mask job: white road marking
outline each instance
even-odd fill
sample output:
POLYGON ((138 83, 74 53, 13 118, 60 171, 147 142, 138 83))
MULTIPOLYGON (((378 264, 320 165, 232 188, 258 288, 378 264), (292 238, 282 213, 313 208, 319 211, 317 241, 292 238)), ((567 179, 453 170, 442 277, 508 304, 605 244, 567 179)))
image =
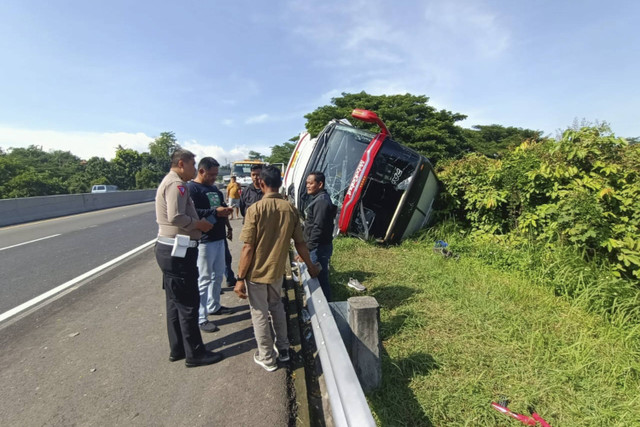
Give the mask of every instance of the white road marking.
POLYGON ((60 234, 55 234, 53 235, 52 235, 37 239, 21 243, 6 247, 2 248, 0 248, 0 252, 1 251, 24 245, 35 242, 51 238, 62 235, 60 234))
POLYGON ((37 304, 56 294, 101 271, 152 245, 158 239, 154 239, 108 262, 85 273, 34 298, 12 309, 0 314, 0 322, 1 322, 37 304))

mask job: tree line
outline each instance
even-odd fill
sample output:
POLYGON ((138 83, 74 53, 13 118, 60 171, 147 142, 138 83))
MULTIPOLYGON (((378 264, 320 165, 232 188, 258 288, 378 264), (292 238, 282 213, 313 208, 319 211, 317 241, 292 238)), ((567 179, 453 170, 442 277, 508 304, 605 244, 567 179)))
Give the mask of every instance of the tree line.
MULTIPOLYGON (((524 141, 541 141, 545 139, 541 131, 501 125, 476 125, 469 129, 457 124, 467 116, 446 110, 439 110, 428 104, 429 98, 422 95, 372 95, 362 92, 353 94, 345 93, 331 100, 331 104, 320 107, 306 115, 306 129, 315 137, 331 119, 348 119, 353 108, 369 109, 376 112, 384 121, 395 139, 424 155, 434 164, 450 159, 457 159, 474 152, 492 158, 500 158, 510 149, 518 146, 524 141)), ((170 155, 179 145, 173 132, 163 132, 149 146, 149 151, 141 153, 118 145, 114 158, 109 161, 101 157, 94 157, 84 160, 67 151, 58 150, 47 152, 36 146, 25 148, 12 148, 7 151, 0 150, 0 198, 11 198, 88 192, 94 184, 116 185, 122 190, 155 188, 170 167, 170 155)), ((268 156, 255 151, 249 151, 249 159, 287 164, 297 140, 296 136, 287 141, 271 147, 271 152, 268 156)), ((355 120, 350 120, 354 126, 375 131, 375 125, 355 120)), ((629 142, 637 142, 637 138, 629 138, 629 142)))

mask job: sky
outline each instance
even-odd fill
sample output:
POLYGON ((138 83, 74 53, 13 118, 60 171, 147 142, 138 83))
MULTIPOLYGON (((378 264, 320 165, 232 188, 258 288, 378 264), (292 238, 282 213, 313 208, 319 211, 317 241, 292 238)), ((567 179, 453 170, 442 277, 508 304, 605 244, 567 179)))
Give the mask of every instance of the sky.
POLYGON ((426 95, 433 107, 467 115, 462 127, 493 124, 539 130, 551 137, 577 120, 607 121, 617 136, 640 137, 640 87, 639 83, 640 33, 636 28, 640 1, 455 0, 249 1, 81 0, 0 0, 0 148, 40 146, 45 150, 65 150, 86 159, 95 156, 113 159, 117 145, 143 152, 162 131, 174 132, 180 145, 202 156, 213 156, 222 163, 245 158, 250 150, 265 154, 304 130, 305 115, 345 93, 426 95))

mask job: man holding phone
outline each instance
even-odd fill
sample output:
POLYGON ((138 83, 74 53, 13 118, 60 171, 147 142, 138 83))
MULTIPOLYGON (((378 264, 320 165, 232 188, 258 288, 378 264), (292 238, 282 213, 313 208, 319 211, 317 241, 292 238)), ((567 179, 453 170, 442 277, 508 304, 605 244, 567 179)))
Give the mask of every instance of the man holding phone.
POLYGON ((219 164, 213 157, 204 157, 199 161, 197 178, 187 184, 189 191, 199 217, 206 219, 214 225, 210 231, 202 234, 198 248, 198 268, 199 272, 198 285, 200 297, 199 314, 199 327, 202 332, 216 332, 219 328, 212 322, 208 321, 208 314, 217 315, 230 313, 230 309, 220 304, 221 285, 225 269, 225 253, 226 225, 228 221, 228 217, 232 212, 232 208, 226 206, 223 195, 214 184, 218 175, 219 164))

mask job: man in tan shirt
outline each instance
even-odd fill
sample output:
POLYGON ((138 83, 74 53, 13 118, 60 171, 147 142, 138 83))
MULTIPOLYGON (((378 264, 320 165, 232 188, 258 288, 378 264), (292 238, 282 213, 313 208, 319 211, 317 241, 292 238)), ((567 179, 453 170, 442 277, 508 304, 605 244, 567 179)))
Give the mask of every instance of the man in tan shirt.
POLYGON ((199 219, 185 182, 196 176, 195 155, 189 151, 179 149, 172 154, 171 169, 159 185, 156 195, 156 220, 159 227, 158 238, 155 248, 156 260, 163 273, 163 287, 166 296, 167 326, 170 348, 169 360, 172 362, 184 359, 186 367, 192 367, 213 364, 223 359, 222 354, 205 350, 198 325, 199 292, 198 288, 197 245, 202 233, 210 230, 213 224, 204 219, 199 219), (190 239, 188 247, 185 252, 172 254, 176 235, 187 235, 190 239))
POLYGON ((283 305, 281 301, 281 292, 291 239, 293 239, 297 251, 308 267, 310 276, 315 278, 320 270, 311 261, 308 249, 303 239, 300 217, 296 209, 277 192, 281 184, 280 170, 272 165, 262 169, 260 186, 264 196, 261 200, 251 205, 246 212, 245 221, 240 238, 244 243, 238 269, 238 276, 234 291, 242 298, 249 298, 251 314, 255 337, 258 344, 258 350, 254 355, 254 361, 268 371, 277 370, 276 360, 283 362, 289 361, 289 342, 287 336, 287 324, 283 305), (275 333, 275 349, 271 331, 272 325, 275 333))

